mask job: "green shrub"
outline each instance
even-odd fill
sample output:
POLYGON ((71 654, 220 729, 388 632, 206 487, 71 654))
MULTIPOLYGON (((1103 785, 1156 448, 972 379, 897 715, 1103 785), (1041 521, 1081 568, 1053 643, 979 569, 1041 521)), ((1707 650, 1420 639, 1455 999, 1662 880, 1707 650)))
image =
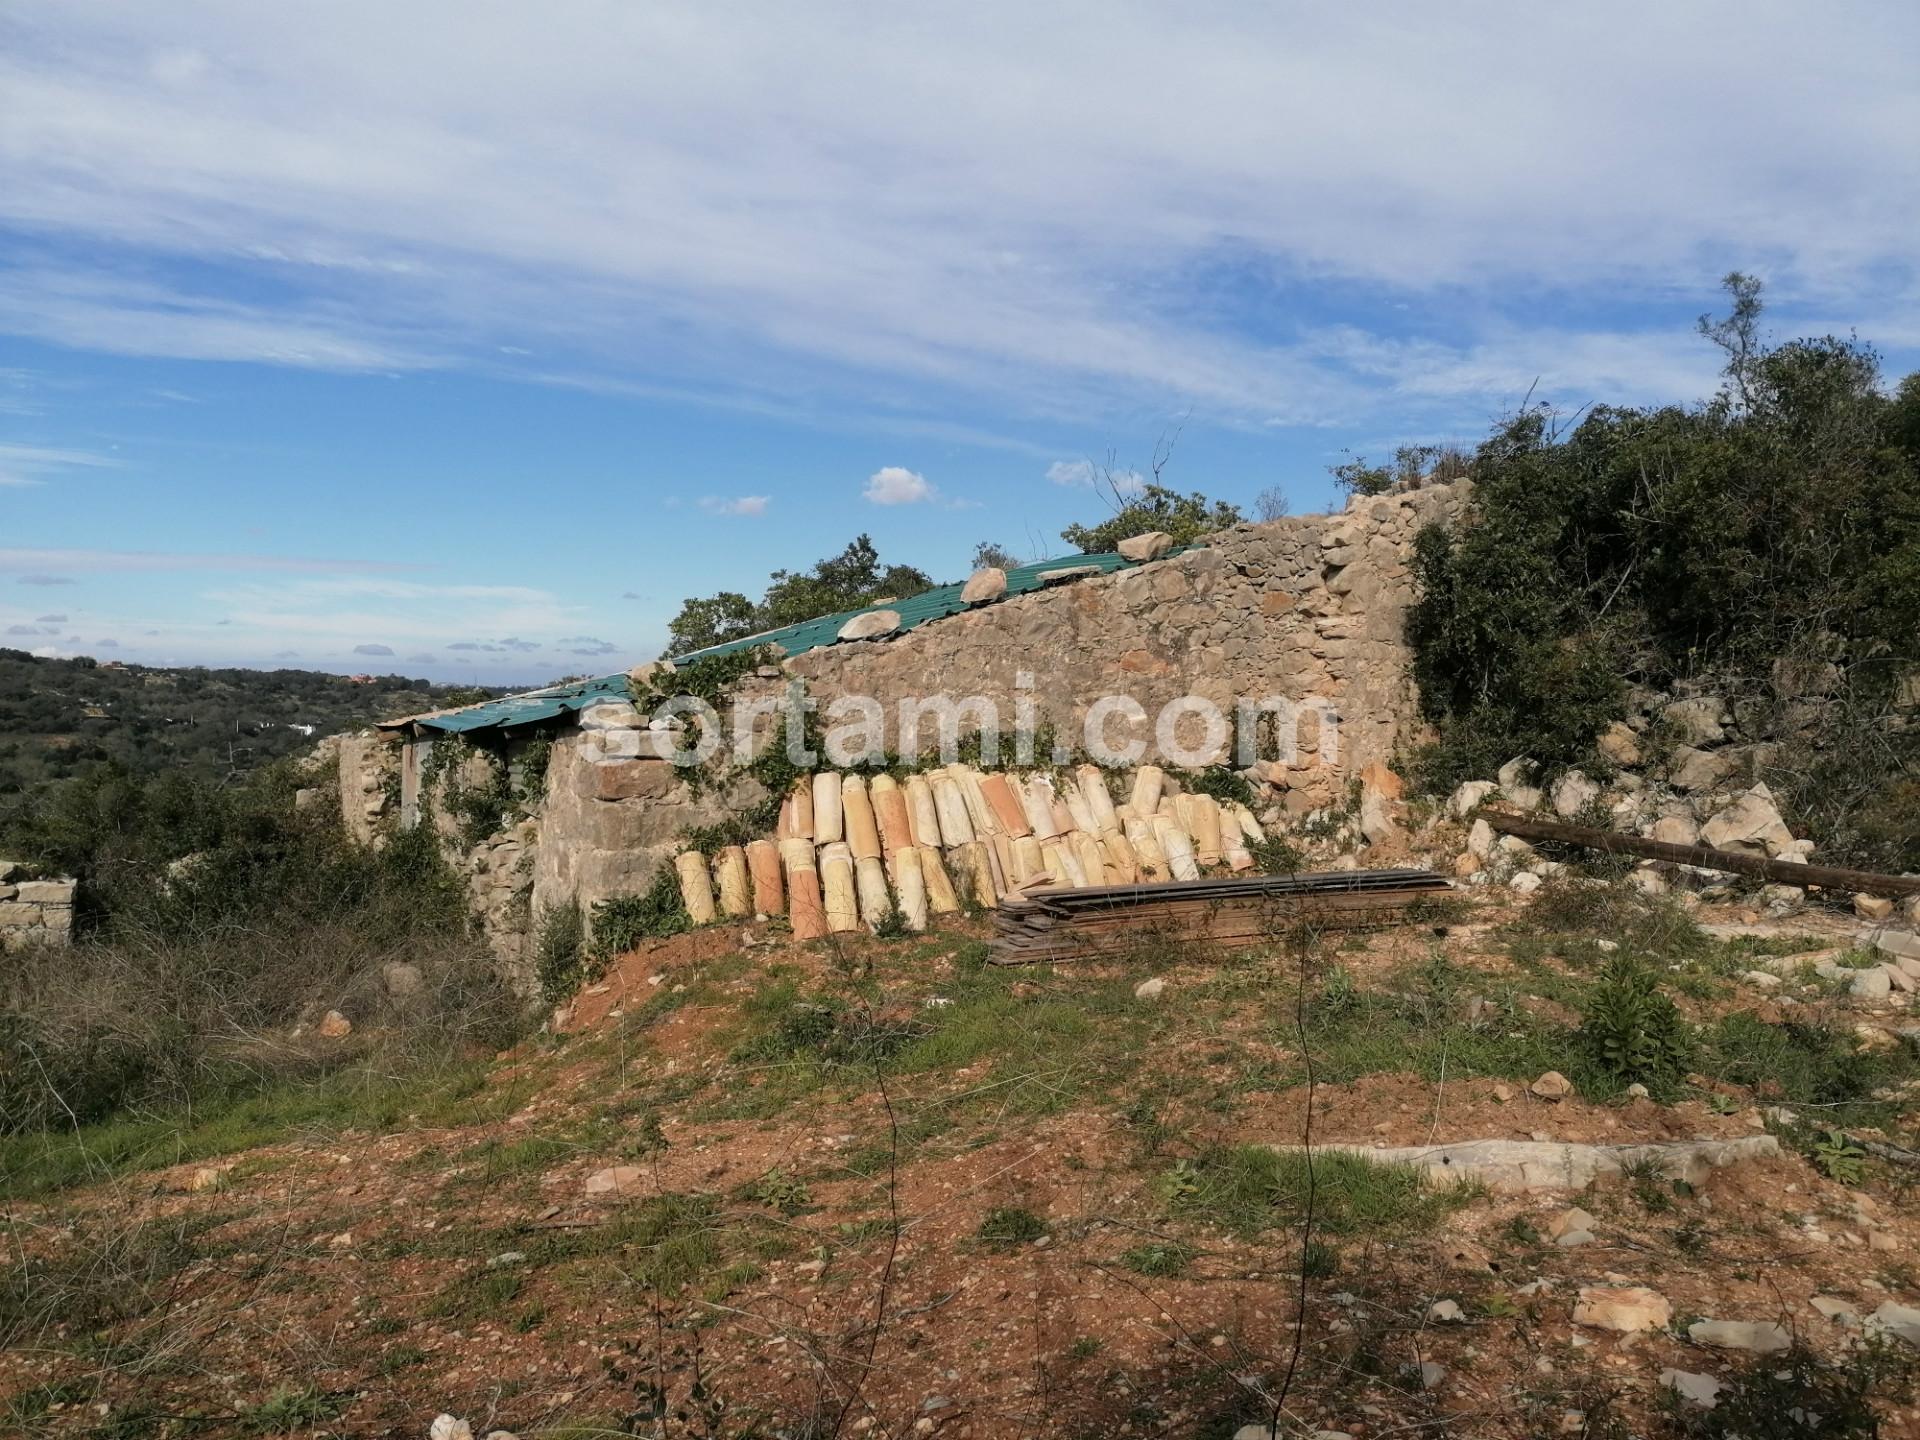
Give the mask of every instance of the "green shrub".
POLYGON ((569 901, 548 908, 540 915, 535 940, 535 969, 542 996, 549 1004, 558 1003, 576 991, 587 979, 585 925, 577 903, 569 901))
POLYGON ((1613 956, 1586 997, 1577 1038, 1592 1067, 1621 1084, 1640 1083, 1659 1091, 1670 1091, 1689 1068, 1694 1048, 1691 1029, 1673 1002, 1661 989, 1657 975, 1644 963, 1625 953, 1613 956))
POLYGON ((673 867, 663 864, 645 894, 617 896, 599 902, 593 907, 592 930, 592 957, 600 964, 637 947, 643 940, 679 934, 693 928, 673 867))
MULTIPOLYGON (((1878 356, 1857 341, 1827 337, 1766 348, 1757 342, 1758 286, 1734 275, 1735 317, 1707 331, 1731 353, 1725 387, 1704 406, 1649 409, 1597 407, 1567 430, 1546 409, 1530 409, 1500 425, 1473 458, 1474 491, 1453 527, 1426 530, 1416 541, 1417 601, 1407 619, 1422 703, 1440 738, 1420 759, 1421 778, 1438 789, 1487 775, 1510 757, 1529 754, 1551 770, 1591 759, 1594 736, 1623 712, 1628 683, 1665 687, 1678 680, 1770 675, 1777 660, 1814 659, 1840 667, 1846 706, 1867 719, 1879 715, 1914 655, 1911 619, 1920 604, 1920 384, 1910 376, 1891 399, 1880 390, 1878 356)), ((1920 832, 1891 809, 1858 828, 1843 823, 1851 805, 1822 807, 1810 757, 1781 754, 1783 794, 1807 805, 1824 853, 1886 869, 1920 866, 1920 832)), ((1883 782, 1915 773, 1920 736, 1878 728, 1871 774, 1883 782)), ((1839 763, 1846 747, 1833 745, 1825 764, 1839 763)), ((1874 796, 1864 777, 1848 794, 1874 796)))

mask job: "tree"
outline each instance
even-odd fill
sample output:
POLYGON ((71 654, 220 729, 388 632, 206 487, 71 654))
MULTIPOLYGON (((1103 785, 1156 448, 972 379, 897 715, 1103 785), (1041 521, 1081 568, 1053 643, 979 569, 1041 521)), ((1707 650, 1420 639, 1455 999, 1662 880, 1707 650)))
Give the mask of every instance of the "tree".
POLYGON ((1710 314, 1702 314, 1697 321, 1698 332, 1723 350, 1729 358, 1725 373, 1743 408, 1751 408, 1752 399, 1750 386, 1753 369, 1763 350, 1757 324, 1763 308, 1761 280, 1736 270, 1728 274, 1722 283, 1731 300, 1729 315, 1717 321, 1710 314))
POLYGON ((746 636, 760 627, 756 624, 757 608, 746 596, 737 592, 722 592, 710 597, 688 599, 669 626, 669 652, 679 654, 702 649, 746 636))
POLYGON ((1112 552, 1120 541, 1145 532, 1160 531, 1172 536, 1176 544, 1187 544, 1203 535, 1243 522, 1243 516, 1236 506, 1195 492, 1183 496, 1173 489, 1149 482, 1110 519, 1094 525, 1069 525, 1060 532, 1064 541, 1085 553, 1112 552))
POLYGON ((1009 551, 993 541, 981 541, 976 546, 972 562, 972 570, 993 568, 1008 569, 1016 566, 1021 562, 1009 551))
POLYGON ((1290 512, 1290 500, 1284 488, 1276 485, 1264 489, 1256 499, 1255 505, 1257 518, 1262 522, 1270 522, 1286 517, 1290 512))
POLYGON ((810 571, 774 571, 767 589, 757 604, 738 592, 723 592, 710 597, 688 599, 669 625, 668 655, 681 655, 764 631, 785 627, 823 616, 925 591, 933 587, 931 578, 915 567, 898 564, 884 566, 869 536, 861 534, 840 553, 817 562, 810 571))

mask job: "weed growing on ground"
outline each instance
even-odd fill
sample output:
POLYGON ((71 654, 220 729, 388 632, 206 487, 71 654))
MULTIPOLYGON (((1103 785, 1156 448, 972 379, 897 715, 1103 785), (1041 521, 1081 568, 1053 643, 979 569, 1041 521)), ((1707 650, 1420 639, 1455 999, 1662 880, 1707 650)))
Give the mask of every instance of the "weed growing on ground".
POLYGON ((1382 1163, 1344 1151, 1284 1151, 1252 1145, 1214 1147, 1169 1171, 1162 1183, 1162 1194, 1172 1212, 1214 1224, 1246 1236, 1276 1226, 1297 1224, 1304 1215, 1309 1184, 1314 1188, 1315 1226, 1335 1235, 1394 1232, 1432 1223, 1473 1198, 1471 1187, 1429 1188, 1418 1168, 1382 1163))
POLYGON ((991 1245, 1007 1247, 1036 1241, 1048 1233, 1048 1226, 1042 1218, 1022 1207, 997 1207, 989 1212, 976 1231, 976 1238, 991 1245))
POLYGON ((1178 1242, 1157 1242, 1127 1250, 1119 1258, 1119 1263, 1129 1271, 1152 1278, 1174 1278, 1184 1275, 1198 1253, 1194 1247, 1178 1242))

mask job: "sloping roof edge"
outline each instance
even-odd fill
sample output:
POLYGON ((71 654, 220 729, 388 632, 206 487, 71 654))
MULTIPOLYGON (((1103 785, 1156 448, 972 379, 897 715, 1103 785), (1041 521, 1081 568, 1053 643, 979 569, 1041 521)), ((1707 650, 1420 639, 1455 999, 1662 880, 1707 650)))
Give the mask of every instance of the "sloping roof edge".
MULTIPOLYGON (((378 729, 390 731, 413 729, 450 733, 502 730, 540 722, 583 709, 602 700, 628 698, 628 682, 625 672, 502 697, 453 710, 426 713, 379 723, 378 729)), ((854 617, 882 610, 896 611, 901 619, 895 635, 971 609, 987 608, 984 604, 969 605, 961 600, 962 584, 941 586, 914 596, 824 616, 667 658, 676 666, 765 646, 774 646, 790 657, 838 643, 839 631, 854 617)), ((1007 587, 1003 599, 1044 589, 1051 577, 1063 571, 1113 573, 1149 562, 1133 562, 1113 552, 1059 557, 1007 569, 1007 587)), ((1200 545, 1178 547, 1157 558, 1167 559, 1200 545)), ((1078 574, 1051 581, 1058 585, 1083 577, 1078 574)))

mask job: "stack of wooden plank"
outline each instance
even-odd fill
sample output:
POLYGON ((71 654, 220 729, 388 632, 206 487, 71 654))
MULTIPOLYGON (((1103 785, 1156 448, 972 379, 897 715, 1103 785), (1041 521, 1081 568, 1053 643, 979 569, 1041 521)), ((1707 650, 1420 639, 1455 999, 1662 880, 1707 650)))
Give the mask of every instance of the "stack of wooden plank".
POLYGON ((989 959, 1000 965, 1087 958, 1128 950, 1155 936, 1195 943, 1243 942, 1278 934, 1303 923, 1328 929, 1375 925, 1401 917, 1414 902, 1450 892, 1450 881, 1430 870, 1343 871, 1269 876, 1236 876, 1161 884, 1032 889, 1004 900, 995 913, 996 932, 989 959))

